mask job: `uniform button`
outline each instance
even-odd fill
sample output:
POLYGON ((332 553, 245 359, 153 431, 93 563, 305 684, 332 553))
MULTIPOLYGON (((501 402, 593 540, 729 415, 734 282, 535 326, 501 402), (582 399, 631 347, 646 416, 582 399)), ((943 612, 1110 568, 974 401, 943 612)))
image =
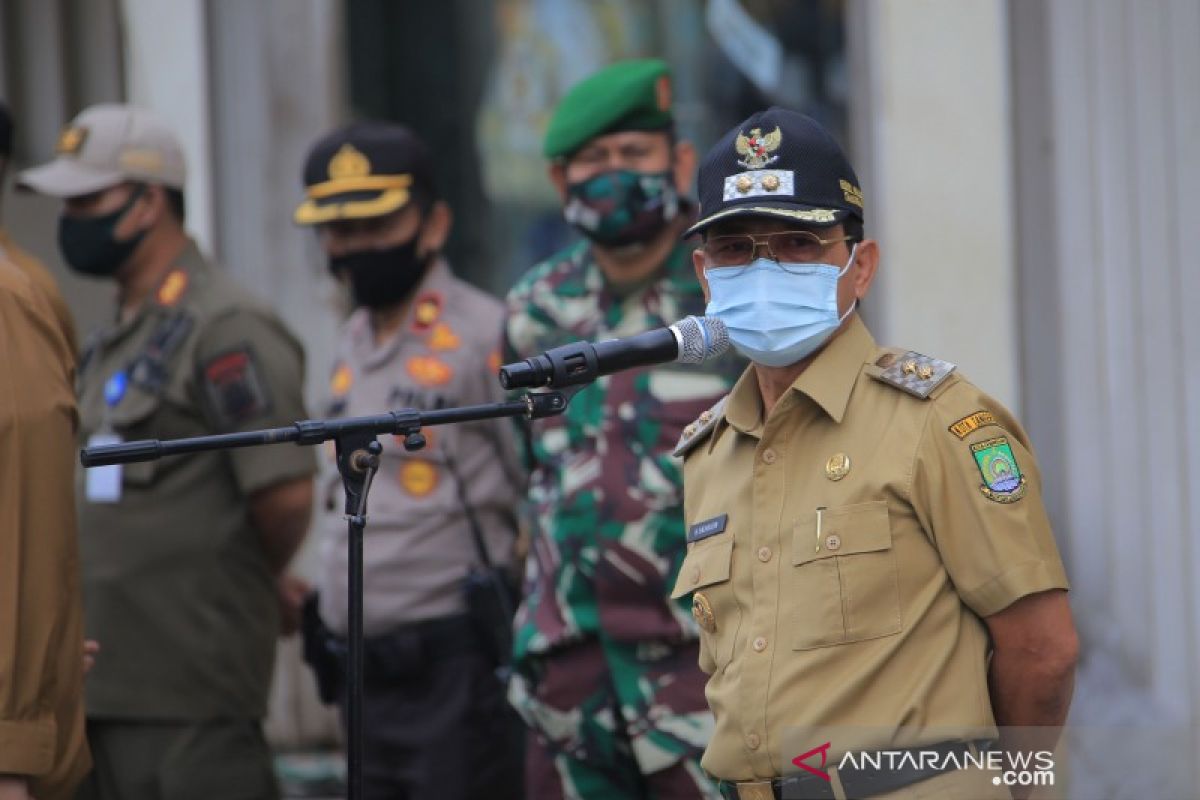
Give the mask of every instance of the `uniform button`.
POLYGON ((828 550, 835 551, 839 549, 841 545, 841 538, 836 534, 832 534, 825 538, 825 545, 828 550))
POLYGON ((768 547, 764 546, 759 548, 757 553, 759 560, 765 563, 769 561, 772 556, 772 550, 768 547))
POLYGON ((701 576, 701 568, 698 566, 694 567, 691 573, 691 579, 694 584, 699 583, 701 576))
POLYGON ((761 740, 759 735, 755 733, 749 733, 746 738, 746 743, 749 749, 754 750, 758 748, 761 744, 761 740))
POLYGON ((776 453, 773 449, 769 448, 762 452, 762 459, 765 464, 774 464, 776 460, 776 453))
POLYGON ((767 646, 767 642, 766 638, 761 636, 756 638, 753 642, 753 647, 755 651, 760 652, 764 651, 767 646))

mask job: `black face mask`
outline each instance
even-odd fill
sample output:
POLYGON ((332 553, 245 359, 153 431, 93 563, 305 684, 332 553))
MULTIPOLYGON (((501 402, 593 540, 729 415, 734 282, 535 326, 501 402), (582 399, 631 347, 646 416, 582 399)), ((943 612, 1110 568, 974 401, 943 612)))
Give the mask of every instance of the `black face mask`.
POLYGON ((385 249, 358 251, 330 258, 328 267, 336 275, 344 271, 349 277, 354 306, 376 310, 395 306, 407 298, 416 287, 424 275, 429 261, 429 256, 418 256, 416 236, 410 242, 385 249))
POLYGON ((115 238, 115 228, 121 218, 143 193, 144 187, 138 186, 123 206, 107 215, 87 217, 64 215, 59 216, 58 239, 60 251, 69 267, 81 274, 98 277, 111 277, 129 258, 145 236, 146 230, 140 231, 127 240, 119 241, 115 238))

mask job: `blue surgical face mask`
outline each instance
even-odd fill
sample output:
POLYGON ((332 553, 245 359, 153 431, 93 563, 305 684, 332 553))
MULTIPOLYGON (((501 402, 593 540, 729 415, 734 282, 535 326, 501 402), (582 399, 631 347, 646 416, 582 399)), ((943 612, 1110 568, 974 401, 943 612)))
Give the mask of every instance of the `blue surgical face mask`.
POLYGON ((760 258, 743 267, 722 267, 705 270, 711 296, 705 313, 720 318, 727 326, 732 344, 745 357, 763 366, 780 367, 796 364, 820 348, 853 310, 856 304, 839 316, 837 305, 838 280, 848 271, 855 258, 855 245, 846 266, 840 270, 828 264, 779 263, 771 259, 760 258))

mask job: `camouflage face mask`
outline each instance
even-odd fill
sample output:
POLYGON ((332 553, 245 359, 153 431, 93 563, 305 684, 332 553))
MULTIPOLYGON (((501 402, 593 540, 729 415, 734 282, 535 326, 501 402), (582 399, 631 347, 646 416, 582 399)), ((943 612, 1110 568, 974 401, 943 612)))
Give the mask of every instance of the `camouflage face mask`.
POLYGON ((679 212, 680 203, 672 172, 642 173, 626 170, 612 170, 568 186, 568 200, 564 210, 565 219, 595 243, 605 246, 620 246, 649 241, 660 232, 679 212))

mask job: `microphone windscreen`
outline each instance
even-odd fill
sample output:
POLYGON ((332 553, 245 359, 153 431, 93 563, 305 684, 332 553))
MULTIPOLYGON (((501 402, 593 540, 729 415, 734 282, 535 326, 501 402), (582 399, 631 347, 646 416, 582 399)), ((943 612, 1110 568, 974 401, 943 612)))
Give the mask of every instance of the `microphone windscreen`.
POLYGON ((680 363, 699 364, 712 357, 720 355, 729 349, 730 342, 727 328, 721 320, 712 316, 699 317, 689 316, 671 326, 677 332, 679 341, 679 350, 676 361, 680 363))

